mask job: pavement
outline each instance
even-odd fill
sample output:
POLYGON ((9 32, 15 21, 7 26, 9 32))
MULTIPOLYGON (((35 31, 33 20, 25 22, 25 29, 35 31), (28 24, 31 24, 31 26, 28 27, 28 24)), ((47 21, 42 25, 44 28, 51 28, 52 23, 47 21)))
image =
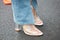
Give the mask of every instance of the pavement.
POLYGON ((60 0, 37 0, 39 9, 38 9, 37 13, 42 20, 43 20, 44 24, 43 26, 37 26, 37 28, 41 30, 42 32, 43 30, 44 35, 39 37, 27 36, 29 35, 24 34, 24 32, 23 31, 19 32, 15 32, 14 27, 15 29, 15 24, 13 20, 13 15, 11 5, 8 6, 3 4, 2 0, 0 0, 0 40, 60 40, 60 0))

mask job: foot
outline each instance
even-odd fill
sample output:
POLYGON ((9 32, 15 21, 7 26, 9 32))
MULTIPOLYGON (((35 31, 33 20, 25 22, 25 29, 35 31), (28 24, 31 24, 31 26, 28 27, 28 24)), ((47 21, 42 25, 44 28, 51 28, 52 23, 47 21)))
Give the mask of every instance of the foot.
POLYGON ((23 28, 24 33, 28 35, 34 36, 38 36, 43 35, 43 32, 42 32, 33 25, 31 24, 29 25, 24 25, 23 28))
POLYGON ((43 25, 43 21, 38 17, 35 17, 35 25, 43 25))
POLYGON ((36 10, 32 7, 32 11, 34 16, 35 21, 35 25, 43 25, 43 21, 37 16, 36 10))

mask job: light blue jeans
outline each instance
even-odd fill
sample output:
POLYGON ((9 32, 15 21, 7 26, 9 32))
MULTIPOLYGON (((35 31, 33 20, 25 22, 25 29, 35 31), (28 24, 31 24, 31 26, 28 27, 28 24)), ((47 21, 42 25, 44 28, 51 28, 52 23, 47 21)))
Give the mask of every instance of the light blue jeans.
POLYGON ((31 4, 36 10, 37 6, 37 1, 35 0, 30 1, 32 0, 11 0, 12 2, 12 8, 14 21, 16 24, 24 25, 25 24, 34 24, 35 23, 34 18, 32 11, 32 9, 31 4))

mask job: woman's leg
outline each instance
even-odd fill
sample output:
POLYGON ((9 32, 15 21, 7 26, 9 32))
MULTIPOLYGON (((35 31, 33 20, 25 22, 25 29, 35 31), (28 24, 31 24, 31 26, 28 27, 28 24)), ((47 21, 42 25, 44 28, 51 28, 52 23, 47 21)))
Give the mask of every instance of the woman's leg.
POLYGON ((12 5, 13 13, 14 21, 16 24, 23 25, 23 32, 24 30, 25 34, 30 35, 37 35, 35 36, 39 35, 42 35, 43 33, 32 24, 36 23, 34 21, 34 17, 32 12, 31 3, 30 5, 30 0, 12 0, 12 5))
POLYGON ((34 7, 32 7, 32 11, 34 16, 35 21, 35 25, 43 25, 43 21, 39 18, 36 12, 37 8, 38 8, 37 1, 36 0, 32 0, 31 3, 33 4, 30 4, 34 7))
POLYGON ((32 8, 31 7, 30 0, 12 0, 12 8, 13 12, 14 22, 21 25, 26 24, 34 24, 34 17, 32 13, 32 8))
POLYGON ((34 8, 35 7, 32 7, 32 11, 34 16, 34 20, 37 16, 36 11, 34 8))

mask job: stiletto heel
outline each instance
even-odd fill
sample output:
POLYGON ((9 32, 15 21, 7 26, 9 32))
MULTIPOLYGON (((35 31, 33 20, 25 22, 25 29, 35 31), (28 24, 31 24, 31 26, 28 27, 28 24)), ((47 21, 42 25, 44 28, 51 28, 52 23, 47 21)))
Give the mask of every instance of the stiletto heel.
POLYGON ((18 24, 16 24, 15 30, 16 32, 20 32, 21 30, 21 26, 18 24))

